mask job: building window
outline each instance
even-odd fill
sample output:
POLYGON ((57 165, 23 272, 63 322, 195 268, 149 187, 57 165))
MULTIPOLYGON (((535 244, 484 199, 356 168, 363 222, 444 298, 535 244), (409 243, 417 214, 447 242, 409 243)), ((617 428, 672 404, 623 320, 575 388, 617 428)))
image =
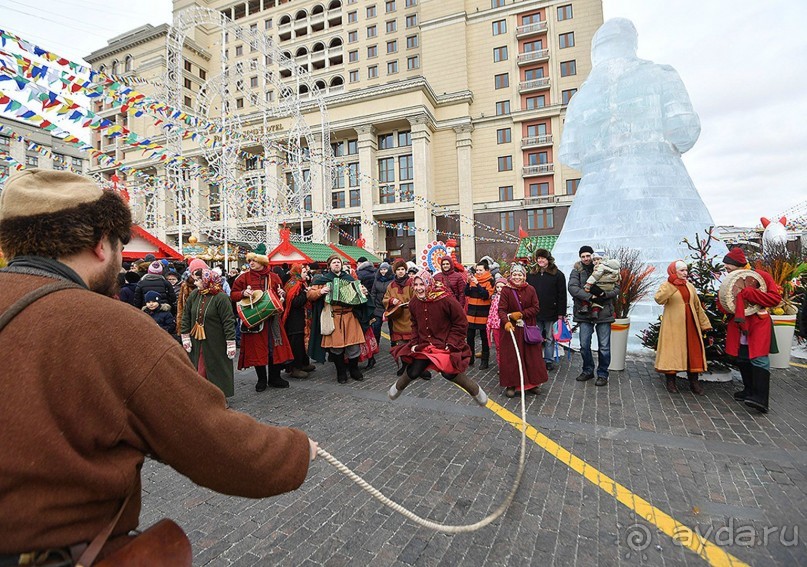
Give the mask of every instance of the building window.
POLYGON ((386 13, 391 13, 396 11, 396 4, 395 0, 387 0, 385 3, 385 9, 386 13))
POLYGON ((8 153, 10 149, 10 139, 8 136, 0 135, 0 151, 5 152, 3 153, 8 153))
POLYGON ((242 98, 237 98, 236 101, 236 108, 239 109, 243 109, 244 107, 244 99, 242 98))
POLYGON ((495 36, 505 34, 507 30, 506 27, 506 20, 499 20, 492 22, 492 35, 495 36))
POLYGON ((345 168, 342 166, 338 166, 334 168, 334 173, 332 181, 332 189, 343 189, 345 186, 345 168))
POLYGON ((309 194, 304 197, 304 202, 303 200, 304 206, 304 210, 309 211, 313 210, 312 209, 312 196, 309 194))
POLYGON ((511 128, 505 128, 503 129, 497 129, 497 144, 511 143, 511 128))
POLYGON ((526 110, 532 110, 545 107, 545 95, 537 95, 539 96, 527 97, 526 100, 526 110))
POLYGON ((525 70, 524 75, 524 81, 530 81, 545 77, 544 76, 544 68, 536 68, 534 69, 529 69, 525 70))
POLYGON ((389 75, 398 73, 398 62, 399 61, 395 60, 387 63, 387 74, 389 75))
POLYGON ((398 133, 398 147, 407 147, 412 145, 411 136, 411 131, 402 131, 398 133))
POLYGON ((368 79, 378 78, 378 69, 377 65, 372 65, 374 66, 370 66, 367 68, 368 74, 368 79))
POLYGON ((569 61, 561 62, 560 67, 562 77, 571 76, 576 75, 576 61, 574 60, 569 61))
POLYGON ((398 51, 397 44, 397 40, 387 41, 387 52, 388 54, 392 53, 396 53, 398 51))
POLYGON ((527 137, 534 137, 545 136, 547 133, 547 127, 546 123, 542 123, 538 124, 530 125, 527 128, 527 137))
POLYGON ((187 89, 192 89, 192 83, 190 79, 188 78, 184 78, 184 87, 187 89))
POLYGON ((395 180, 395 158, 390 157, 390 158, 378 159, 378 167, 379 181, 383 183, 393 183, 395 180))
POLYGON ((26 159, 25 162, 27 166, 34 166, 34 167, 38 166, 39 161, 38 160, 38 156, 34 155, 26 155, 26 159))
POLYGON ((186 60, 184 60, 184 69, 187 71, 192 71, 192 64, 190 61, 186 60))
POLYGON ((501 101, 496 103, 496 115, 510 115, 510 100, 507 101, 501 101))
POLYGON ((563 90, 562 93, 562 104, 567 105, 570 101, 573 96, 577 91, 577 90, 578 89, 574 88, 573 89, 563 90))
POLYGON ((413 159, 412 155, 405 155, 399 157, 399 181, 408 181, 413 180, 413 159))
POLYGON ((377 45, 371 45, 373 46, 368 46, 367 51, 367 57, 369 58, 373 58, 377 57, 377 45))
POLYGON ((541 12, 532 14, 522 16, 522 25, 527 25, 536 24, 541 22, 541 12))
POLYGON ((184 96, 184 98, 183 102, 186 107, 191 107, 192 105, 191 97, 187 96, 184 96))
POLYGON ((376 7, 377 6, 373 5, 372 6, 368 6, 366 9, 366 16, 367 18, 371 18, 376 17, 377 13, 376 7))
POLYGON ((128 72, 132 71, 133 61, 133 60, 132 56, 126 56, 124 64, 124 72, 128 72))
POLYGON ((513 201, 513 186, 501 186, 497 189, 499 189, 499 201, 513 201))
POLYGON ((418 26, 417 25, 417 15, 415 14, 410 14, 412 15, 407 15, 405 20, 406 26, 406 28, 410 28, 418 26))
POLYGON ((536 41, 525 42, 523 45, 523 49, 524 53, 530 53, 540 51, 543 49, 543 40, 534 40, 536 41))
POLYGON ((549 195, 549 182, 544 182, 542 183, 533 183, 529 184, 528 191, 528 197, 536 197, 545 196, 549 195))
POLYGON ((406 8, 413 7, 417 5, 417 0, 405 0, 405 6, 406 8))
POLYGON ((367 38, 373 38, 377 36, 377 29, 376 25, 372 25, 366 27, 367 38))
POLYGON ((359 71, 357 70, 353 70, 349 71, 349 81, 350 83, 354 83, 359 82, 359 71))
POLYGON ((505 5, 505 0, 491 0, 491 9, 495 8, 502 7, 505 5))
POLYGON ((495 84, 495 89, 500 89, 509 87, 509 73, 504 73, 500 74, 494 76, 495 84))
POLYGON ((391 134, 383 134, 378 136, 378 150, 390 149, 394 147, 394 135, 390 133, 391 134))
POLYGON ((350 23, 357 23, 358 21, 357 11, 352 11, 347 13, 347 22, 350 23))
POLYGON ((82 159, 77 157, 72 157, 71 160, 72 168, 74 171, 81 172, 83 168, 83 166, 82 159))
POLYGON ((545 208, 547 209, 527 210, 527 229, 533 230, 538 229, 550 229, 554 227, 554 208, 545 208))
POLYGON ((199 71, 199 78, 202 80, 206 80, 206 72, 205 70, 200 68, 199 71))
POLYGON ((565 33, 559 35, 559 48, 564 49, 562 48, 567 48, 575 46, 574 39, 574 32, 569 32, 565 33))
POLYGON ((418 38, 417 34, 412 36, 408 36, 406 39, 406 45, 407 49, 415 48, 418 47, 418 38))
POLYGON ((348 59, 350 63, 358 62, 359 61, 358 50, 353 50, 348 52, 348 59))
POLYGON ((386 33, 392 33, 396 31, 397 31, 397 20, 386 21, 386 33))
POLYGON ((345 191, 332 192, 332 208, 334 209, 345 208, 345 191))
POLYGON ((349 163, 348 166, 348 182, 350 187, 359 187, 359 163, 349 163))
POLYGON ((569 20, 567 19, 572 19, 573 15, 572 8, 572 4, 557 7, 557 17, 558 21, 569 20))
POLYGON ((419 56, 412 56, 407 58, 407 69, 410 70, 414 70, 419 68, 419 56))
POLYGON ((238 57, 243 55, 243 45, 239 45, 235 47, 235 56, 238 57))
POLYGON ((514 212, 506 212, 500 213, 500 229, 504 231, 511 231, 515 230, 514 212))
POLYGON ((255 88, 258 87, 258 77, 256 76, 254 76, 250 78, 250 86, 251 88, 255 88))
POLYGON ((265 30, 267 30, 272 29, 273 25, 273 20, 274 19, 270 18, 266 20, 265 20, 264 24, 265 30))
POLYGON ((352 31, 348 32, 348 43, 354 43, 358 41, 358 32, 354 30, 355 31, 352 31))
POLYGON ((348 140, 347 143, 347 155, 354 155, 358 154, 358 141, 359 140, 356 139, 352 140, 348 140))
POLYGON ((494 48, 493 52, 494 62, 504 61, 508 59, 508 52, 506 46, 494 48))
POLYGON ((351 207, 357 207, 361 205, 360 193, 360 189, 350 189, 349 192, 349 203, 351 207))
POLYGON ((341 141, 337 142, 331 142, 332 152, 334 157, 340 157, 344 155, 345 144, 341 141))
POLYGON ((580 181, 580 177, 575 179, 570 179, 566 180, 566 195, 576 195, 580 181))
MULTIPOLYGON (((53 170, 65 170, 67 167, 66 160, 66 156, 54 153, 53 156, 53 170)), ((0 148, 2 148, 2 144, 0 142, 0 148)))
POLYGON ((511 171, 513 167, 512 166, 512 156, 508 155, 509 156, 502 156, 498 157, 498 171, 500 172, 507 171, 511 171))
POLYGON ((379 185, 379 203, 383 204, 395 203, 395 185, 379 185))
POLYGON ((400 202, 410 202, 414 200, 414 188, 413 183, 402 183, 400 186, 400 202))
POLYGON ((548 152, 537 152, 528 154, 528 165, 532 166, 539 165, 544 165, 548 163, 548 152))

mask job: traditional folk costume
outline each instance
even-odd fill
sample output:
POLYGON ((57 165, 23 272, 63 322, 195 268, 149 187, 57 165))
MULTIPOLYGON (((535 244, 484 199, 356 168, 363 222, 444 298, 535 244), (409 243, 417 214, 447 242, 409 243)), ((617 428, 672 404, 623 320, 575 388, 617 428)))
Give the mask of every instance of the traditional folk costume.
POLYGON ((462 308, 441 282, 434 280, 428 271, 422 269, 412 280, 420 279, 426 287, 425 297, 413 297, 409 303, 413 334, 411 341, 396 346, 392 351, 393 356, 406 364, 406 371, 389 390, 390 399, 395 400, 409 383, 426 370, 435 370, 441 373, 443 377, 457 384, 470 394, 478 404, 484 407, 488 399, 483 389, 466 374, 472 354, 466 341, 467 331, 467 320, 462 308))
MULTIPOLYGON (((254 366, 257 376, 256 391, 264 391, 267 385, 278 388, 287 388, 290 384, 280 376, 284 365, 294 358, 288 337, 282 324, 280 314, 274 315, 263 321, 258 332, 251 332, 243 326, 242 331, 241 346, 238 362, 238 370, 254 366)), ((239 275, 234 282, 230 297, 232 302, 241 301, 244 297, 243 292, 248 287, 266 292, 270 290, 277 293, 282 284, 280 277, 269 268, 269 261, 267 256, 251 253, 247 255, 247 262, 255 261, 262 266, 259 270, 251 269, 239 275)))
POLYGON ((306 350, 306 341, 310 320, 310 305, 307 298, 307 281, 302 277, 303 266, 297 263, 292 265, 289 271, 289 279, 284 286, 285 294, 285 306, 281 321, 289 340, 293 355, 293 359, 287 369, 294 378, 305 378, 309 373, 317 368, 311 363, 306 350))
POLYGON ((235 322, 230 304, 221 287, 221 277, 210 270, 204 270, 202 276, 203 287, 192 292, 188 298, 184 308, 181 330, 183 341, 190 337, 191 347, 190 358, 200 375, 219 387, 227 398, 234 395, 233 361, 228 356, 228 350, 235 351, 235 322))
POLYGON ((511 274, 518 269, 525 274, 525 281, 519 285, 515 284, 511 278, 508 279, 507 285, 500 293, 498 313, 502 329, 500 342, 501 354, 499 365, 499 375, 500 385, 506 388, 506 397, 513 397, 521 388, 518 359, 510 333, 511 329, 515 335, 522 363, 521 370, 524 376, 524 390, 536 394, 540 385, 548 381, 548 374, 543 357, 541 344, 528 344, 524 337, 524 328, 513 324, 522 319, 525 325, 535 326, 539 307, 536 290, 526 282, 526 270, 521 264, 514 264, 511 268, 511 274))
POLYGON ((676 270, 687 266, 681 259, 668 265, 668 280, 661 285, 655 296, 655 302, 664 307, 656 353, 655 370, 666 375, 667 390, 672 393, 678 392, 675 382, 677 372, 683 371, 687 372, 691 391, 698 395, 703 395, 703 389, 698 380, 698 374, 707 371, 707 365, 702 333, 712 328, 711 324, 703 309, 696 290, 692 284, 678 277, 676 270))
MULTIPOLYGON (((763 413, 768 412, 769 394, 770 368, 769 354, 778 352, 770 316, 765 308, 771 308, 780 304, 782 300, 781 291, 772 276, 763 270, 755 269, 765 282, 767 289, 766 293, 755 287, 745 287, 736 295, 736 313, 727 313, 722 305, 718 302, 718 308, 729 316, 726 335, 726 350, 727 354, 737 357, 737 363, 740 370, 744 386, 743 390, 734 394, 735 399, 763 413), (759 305, 763 309, 749 316, 745 317, 745 307, 747 303, 759 305)), ((723 258, 723 263, 746 269, 751 269, 741 248, 734 248, 723 258)))
MULTIPOLYGON (((402 341, 407 342, 411 340, 413 332, 410 312, 407 305, 414 296, 411 277, 408 273, 401 278, 395 277, 388 286, 382 301, 385 314, 389 323, 391 334, 391 346, 396 346, 402 341)), ((406 263, 401 259, 397 259, 393 264, 393 273, 400 267, 406 267, 406 263)))

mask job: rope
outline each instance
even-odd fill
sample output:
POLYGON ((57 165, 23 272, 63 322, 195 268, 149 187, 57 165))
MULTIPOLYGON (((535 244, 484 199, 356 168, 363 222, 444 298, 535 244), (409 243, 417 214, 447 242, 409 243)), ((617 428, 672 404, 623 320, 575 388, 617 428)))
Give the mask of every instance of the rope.
POLYGON ((521 385, 521 401, 522 425, 521 448, 518 469, 513 487, 501 505, 492 513, 476 523, 461 525, 448 525, 435 522, 421 517, 387 497, 322 448, 318 448, 317 454, 328 462, 383 504, 411 520, 427 528, 437 531, 451 534, 472 532, 490 524, 502 515, 510 505, 519 487, 525 467, 526 439, 526 405, 524 387, 524 376, 521 358, 514 332, 510 331, 518 361, 521 385))

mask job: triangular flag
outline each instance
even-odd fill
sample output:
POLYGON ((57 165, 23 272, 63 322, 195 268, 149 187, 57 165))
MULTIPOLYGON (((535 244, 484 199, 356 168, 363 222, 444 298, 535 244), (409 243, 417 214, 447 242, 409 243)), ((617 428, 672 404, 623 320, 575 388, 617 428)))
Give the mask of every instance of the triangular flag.
POLYGON ((519 225, 519 238, 525 238, 529 237, 529 233, 522 228, 522 224, 520 220, 519 225))

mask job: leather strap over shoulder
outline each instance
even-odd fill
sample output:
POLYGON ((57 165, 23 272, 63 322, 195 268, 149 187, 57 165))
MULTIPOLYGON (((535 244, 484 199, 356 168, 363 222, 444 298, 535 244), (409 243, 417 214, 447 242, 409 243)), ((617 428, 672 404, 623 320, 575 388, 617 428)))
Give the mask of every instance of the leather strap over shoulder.
POLYGON ((73 283, 63 280, 59 280, 40 287, 26 294, 9 307, 5 312, 0 315, 0 331, 15 317, 27 307, 39 299, 54 292, 66 289, 82 289, 81 287, 73 283))

